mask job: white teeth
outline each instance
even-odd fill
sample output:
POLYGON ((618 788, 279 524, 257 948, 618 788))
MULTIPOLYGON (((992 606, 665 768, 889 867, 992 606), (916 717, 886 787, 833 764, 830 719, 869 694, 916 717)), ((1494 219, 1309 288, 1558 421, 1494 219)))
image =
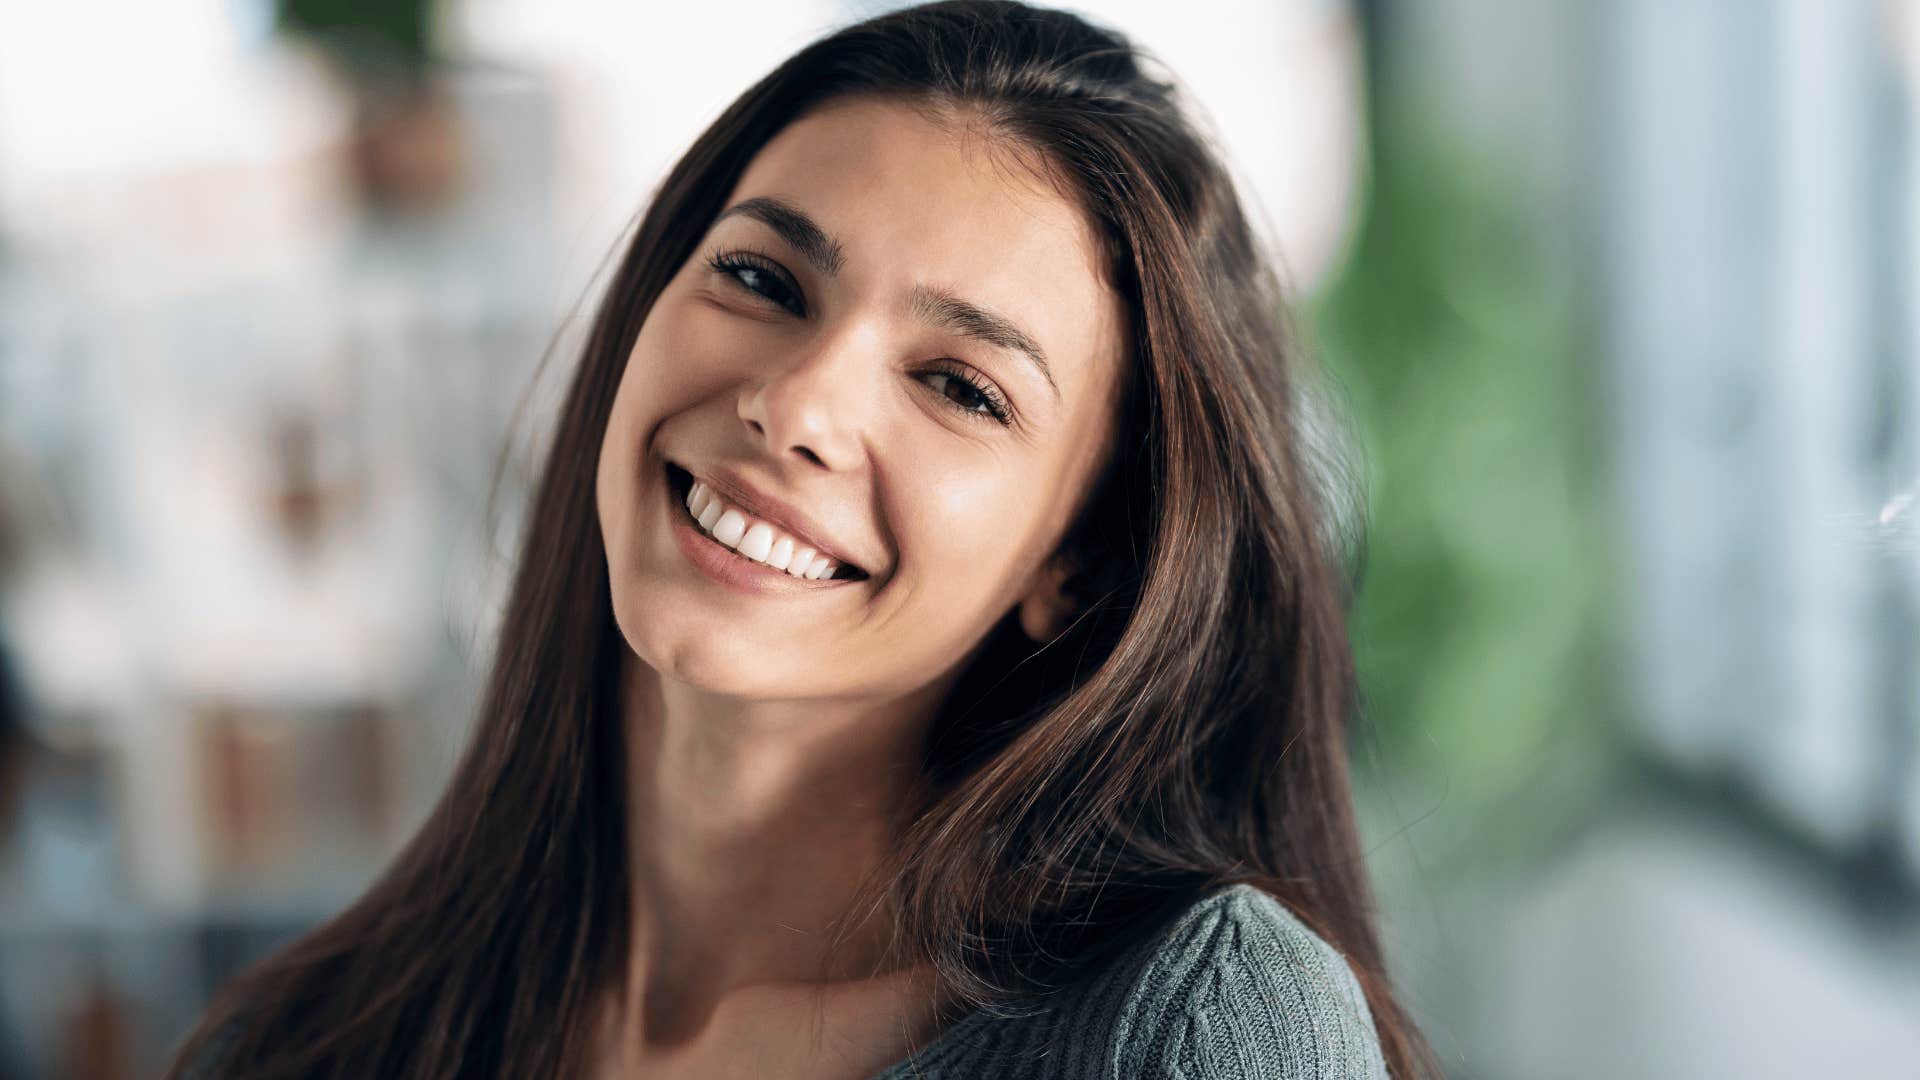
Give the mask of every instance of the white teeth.
POLYGON ((766 562, 773 542, 773 529, 765 523, 756 523, 746 530, 736 549, 742 554, 757 561, 766 562))
POLYGON ((710 530, 715 539, 730 547, 737 547, 747 529, 747 519, 738 509, 727 508, 710 530))
POLYGON ((794 552, 790 563, 786 570, 791 576, 804 577, 806 572, 811 566, 812 561, 816 553, 810 547, 798 546, 794 552))
POLYGON ((794 541, 790 537, 782 536, 773 543, 770 553, 764 560, 766 564, 777 570, 787 570, 792 559, 794 551, 794 541))
POLYGON ((832 576, 839 565, 829 557, 799 543, 770 524, 753 520, 742 511, 731 507, 704 482, 696 481, 690 486, 685 502, 688 511, 711 537, 751 559, 795 577, 811 580, 822 580, 832 576))

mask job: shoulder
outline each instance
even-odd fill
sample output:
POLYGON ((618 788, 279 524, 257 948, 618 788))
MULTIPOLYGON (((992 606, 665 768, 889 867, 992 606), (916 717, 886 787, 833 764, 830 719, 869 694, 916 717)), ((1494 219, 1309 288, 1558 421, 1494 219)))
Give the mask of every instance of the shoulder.
POLYGON ((1249 885, 1232 885, 1201 898, 1147 945, 1143 962, 1128 972, 1128 985, 1112 1036, 1111 1063, 1120 1075, 1225 1080, 1254 1077, 1293 1080, 1384 1080, 1388 1076, 1370 1011, 1354 973, 1344 957, 1275 898, 1249 885))

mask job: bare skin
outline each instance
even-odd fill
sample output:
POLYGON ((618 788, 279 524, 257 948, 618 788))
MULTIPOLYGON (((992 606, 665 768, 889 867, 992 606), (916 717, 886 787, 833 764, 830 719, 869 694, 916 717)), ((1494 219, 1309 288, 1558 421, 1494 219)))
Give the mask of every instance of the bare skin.
POLYGON ((900 827, 931 717, 990 628, 1011 611, 1038 641, 1057 635, 1073 612, 1055 550, 1107 447, 1124 338, 1123 307, 1102 278, 1092 226, 1064 194, 963 120, 937 124, 895 103, 839 102, 792 124, 760 151, 724 205, 770 196, 804 213, 838 248, 831 273, 756 213, 723 214, 648 313, 616 395, 595 480, 615 613, 630 650, 621 676, 632 801, 633 944, 623 996, 607 1000, 599 1076, 867 1078, 939 1033, 943 998, 926 964, 882 969, 888 912, 860 926, 850 950, 830 956, 822 939, 900 827), (715 556, 676 498, 669 464, 695 477, 725 474, 798 511, 818 540, 866 576, 809 583, 768 572, 748 586, 715 577, 692 552, 715 556), (1007 319, 1044 353, 1046 372, 1016 351, 930 321, 914 287, 934 286, 1007 319), (714 269, 710 257, 753 251, 754 268, 714 269))

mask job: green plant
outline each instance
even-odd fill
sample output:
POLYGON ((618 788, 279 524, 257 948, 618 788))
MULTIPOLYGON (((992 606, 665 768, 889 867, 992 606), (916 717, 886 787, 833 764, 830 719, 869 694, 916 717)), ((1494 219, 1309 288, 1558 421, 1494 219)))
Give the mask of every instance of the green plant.
POLYGON ((348 69, 358 72, 398 72, 414 74, 425 68, 432 58, 434 7, 431 0, 278 0, 277 25, 284 33, 310 38, 335 55, 348 69))
POLYGON ((1607 601, 1615 572, 1601 458, 1595 352, 1586 333, 1574 258, 1541 227, 1540 205, 1512 169, 1431 134, 1439 125, 1388 122, 1377 133, 1369 204, 1345 266, 1307 313, 1311 335, 1330 374, 1345 390, 1367 461, 1368 552, 1352 627, 1371 731, 1395 786, 1424 804, 1398 808, 1409 817, 1447 807, 1431 850, 1458 843, 1488 854, 1538 846, 1576 817, 1614 759, 1613 620, 1607 601))

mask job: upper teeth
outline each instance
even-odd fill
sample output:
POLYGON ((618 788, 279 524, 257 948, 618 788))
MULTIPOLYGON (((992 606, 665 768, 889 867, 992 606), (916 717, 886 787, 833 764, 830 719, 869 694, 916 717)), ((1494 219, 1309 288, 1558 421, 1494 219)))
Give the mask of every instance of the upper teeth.
POLYGON ((695 480, 686 500, 688 510, 707 534, 746 557, 796 577, 818 580, 832 576, 840 564, 769 524, 753 518, 727 503, 703 482, 695 480))

